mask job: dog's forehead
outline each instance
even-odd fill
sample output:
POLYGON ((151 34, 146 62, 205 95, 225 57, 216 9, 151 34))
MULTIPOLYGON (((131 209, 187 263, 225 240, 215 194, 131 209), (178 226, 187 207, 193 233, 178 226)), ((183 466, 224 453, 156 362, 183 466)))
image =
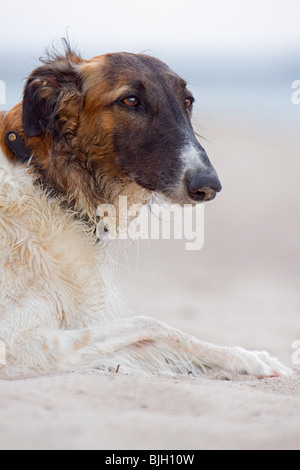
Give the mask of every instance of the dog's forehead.
POLYGON ((139 80, 150 84, 156 83, 156 84, 169 82, 170 86, 176 86, 182 88, 186 87, 186 82, 165 63, 153 57, 147 55, 122 52, 123 53, 112 53, 96 57, 89 62, 90 66, 97 75, 103 80, 113 86, 121 84, 131 83, 135 80, 139 80))

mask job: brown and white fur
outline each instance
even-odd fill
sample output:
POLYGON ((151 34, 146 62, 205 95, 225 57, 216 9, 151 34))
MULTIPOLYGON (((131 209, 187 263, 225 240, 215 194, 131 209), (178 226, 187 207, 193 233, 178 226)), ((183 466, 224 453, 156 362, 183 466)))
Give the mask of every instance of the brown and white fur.
POLYGON ((192 97, 184 81, 161 62, 148 56, 123 53, 106 55, 84 60, 67 46, 64 55, 51 55, 30 76, 25 87, 23 101, 9 112, 0 114, 0 340, 6 344, 6 364, 0 367, 0 378, 68 371, 99 370, 133 374, 160 375, 221 373, 248 374, 259 377, 288 376, 290 371, 266 353, 248 352, 240 348, 227 348, 210 345, 154 319, 143 317, 122 318, 122 311, 117 318, 110 308, 110 277, 106 255, 107 243, 96 241, 97 207, 101 204, 114 204, 117 210, 119 195, 128 196, 128 204, 148 204, 154 193, 163 194, 169 201, 184 204, 212 200, 221 189, 221 184, 204 150, 196 139, 191 125, 192 97), (5 144, 5 135, 10 129, 21 136, 32 157, 25 162, 20 160, 5 144))

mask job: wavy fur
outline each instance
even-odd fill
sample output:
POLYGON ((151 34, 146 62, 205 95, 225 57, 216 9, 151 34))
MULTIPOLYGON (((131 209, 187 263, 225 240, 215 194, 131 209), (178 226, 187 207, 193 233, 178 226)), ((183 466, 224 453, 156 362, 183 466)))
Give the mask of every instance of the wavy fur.
MULTIPOLYGON (((133 162, 134 176, 127 161, 125 171, 118 159, 114 137, 126 123, 122 142, 128 133, 134 118, 116 105, 109 107, 104 104, 120 87, 120 76, 110 68, 110 83, 105 82, 108 78, 108 69, 104 70, 107 58, 101 57, 86 62, 68 49, 65 56, 48 57, 42 66, 32 73, 26 85, 23 102, 6 114, 0 114, 0 340, 6 344, 6 362, 0 369, 0 376, 8 378, 34 374, 46 374, 64 371, 96 370, 146 375, 207 374, 247 373, 258 376, 288 375, 290 371, 265 353, 251 353, 238 348, 222 348, 204 343, 157 320, 143 317, 122 318, 122 312, 115 300, 107 242, 96 243, 95 234, 97 205, 107 202, 116 206, 120 195, 128 195, 128 203, 147 204, 154 191, 136 182, 147 173, 147 180, 155 181, 155 171, 159 179, 158 160, 153 156, 154 166, 149 169, 142 155, 138 165, 133 162), (14 154, 5 146, 4 135, 10 128, 20 133, 28 147, 32 148, 32 156, 26 165, 19 163, 14 154)), ((134 64, 137 58, 121 54, 113 59, 113 67, 134 64)), ((178 87, 179 80, 155 60, 156 73, 166 73, 178 87)), ((169 163, 162 171, 165 178, 177 169, 169 163)), ((142 63, 150 64, 152 60, 141 58, 142 63)), ((161 139, 170 146, 171 138, 161 139)), ((148 142, 146 151, 154 151, 148 142)))

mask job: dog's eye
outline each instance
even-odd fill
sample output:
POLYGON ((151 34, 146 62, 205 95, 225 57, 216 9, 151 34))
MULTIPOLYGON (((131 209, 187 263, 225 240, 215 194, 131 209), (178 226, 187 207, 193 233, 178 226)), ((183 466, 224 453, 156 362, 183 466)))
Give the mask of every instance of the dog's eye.
POLYGON ((126 106, 129 107, 137 107, 139 103, 139 100, 134 96, 130 96, 130 97, 123 98, 121 102, 126 106))
POLYGON ((193 105, 194 101, 194 98, 190 97, 189 97, 185 99, 185 104, 188 109, 191 109, 193 105))

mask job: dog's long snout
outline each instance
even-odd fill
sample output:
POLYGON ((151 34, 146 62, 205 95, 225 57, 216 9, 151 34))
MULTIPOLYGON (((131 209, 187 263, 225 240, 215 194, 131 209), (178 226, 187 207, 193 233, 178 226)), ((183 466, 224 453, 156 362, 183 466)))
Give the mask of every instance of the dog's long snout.
POLYGON ((197 173, 187 175, 187 187, 189 195, 193 200, 201 202, 202 201, 209 201, 215 198, 216 194, 222 190, 222 186, 220 181, 216 173, 213 171, 209 174, 203 174, 196 172, 197 173))

